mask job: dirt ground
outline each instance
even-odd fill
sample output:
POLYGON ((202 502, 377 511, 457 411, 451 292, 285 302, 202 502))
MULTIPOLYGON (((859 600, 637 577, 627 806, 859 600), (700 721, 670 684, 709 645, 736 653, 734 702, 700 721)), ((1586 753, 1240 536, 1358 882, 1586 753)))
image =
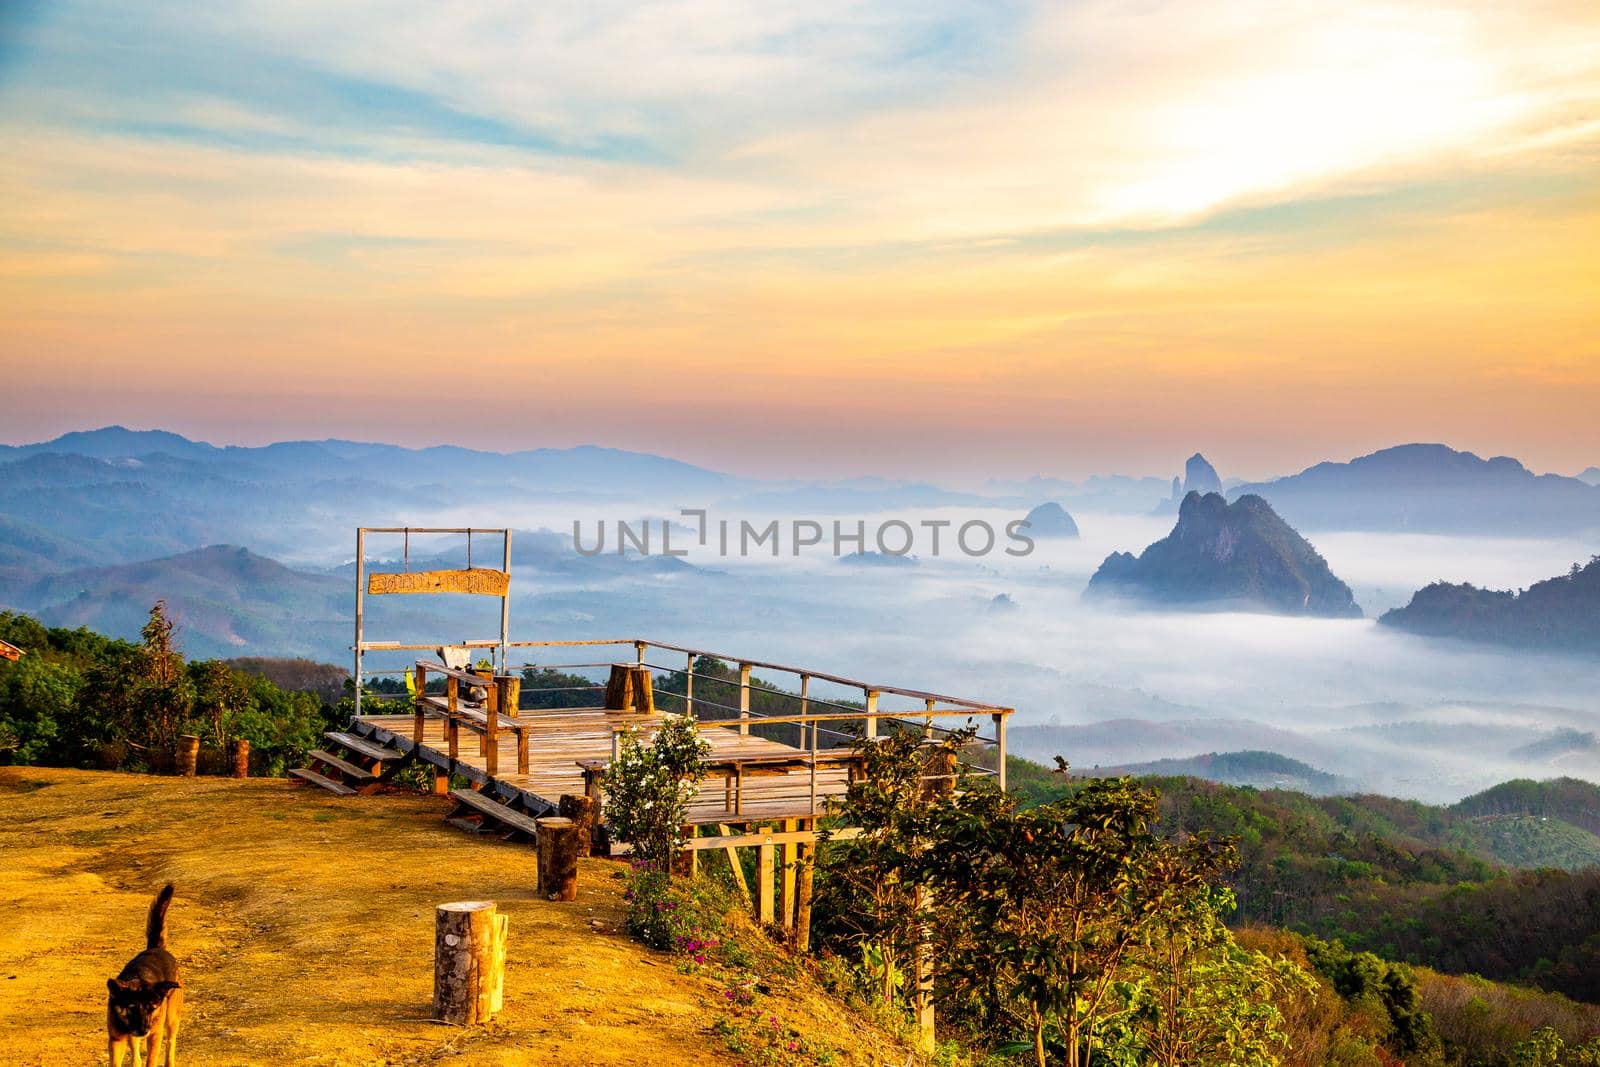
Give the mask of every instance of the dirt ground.
POLYGON ((0 1064, 41 1065, 104 1063, 105 982, 142 946, 144 917, 153 893, 168 880, 177 884, 167 940, 185 970, 186 1010, 178 1057, 184 1064, 662 1064, 738 1062, 714 1029, 724 992, 712 976, 681 973, 671 959, 638 947, 619 929, 622 907, 616 864, 583 860, 577 904, 536 900, 533 850, 474 837, 443 825, 441 800, 412 795, 341 798, 275 780, 179 779, 40 768, 0 768, 0 865, 7 917, 0 924, 0 1064), (504 1011, 489 1030, 429 1023, 435 903, 491 898, 511 917, 504 1011))

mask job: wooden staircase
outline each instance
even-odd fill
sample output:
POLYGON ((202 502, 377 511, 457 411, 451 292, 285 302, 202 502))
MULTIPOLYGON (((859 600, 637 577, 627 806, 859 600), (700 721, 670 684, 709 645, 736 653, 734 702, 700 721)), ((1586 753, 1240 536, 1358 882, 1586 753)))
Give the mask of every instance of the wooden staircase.
POLYGON ((329 748, 310 751, 307 766, 290 770, 289 775, 292 780, 313 785, 340 796, 373 793, 409 759, 408 754, 345 731, 328 731, 323 736, 329 748), (327 750, 340 749, 343 755, 327 750))

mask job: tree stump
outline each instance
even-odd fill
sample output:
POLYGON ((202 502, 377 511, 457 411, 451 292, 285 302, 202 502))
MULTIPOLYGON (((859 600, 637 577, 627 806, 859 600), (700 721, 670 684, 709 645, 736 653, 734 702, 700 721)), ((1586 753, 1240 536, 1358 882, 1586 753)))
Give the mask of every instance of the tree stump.
POLYGON ((249 776, 249 766, 250 742, 246 739, 236 739, 230 743, 231 753, 231 773, 234 778, 245 778, 249 776))
POLYGON ((558 809, 560 816, 571 819, 578 829, 577 854, 580 858, 591 855, 593 840, 594 814, 594 798, 587 795, 564 795, 560 797, 558 809))
POLYGON ((487 901, 464 901, 439 905, 436 910, 435 964, 432 1018, 441 1021, 464 1025, 488 1021, 500 1007, 503 999, 503 980, 507 918, 497 914, 495 903, 487 901))
POLYGON ((578 826, 571 818, 547 817, 536 820, 538 859, 538 892, 549 900, 568 902, 577 900, 578 826))
POLYGON ((627 664, 612 664, 605 692, 605 711, 626 711, 631 709, 633 702, 634 669, 627 664))
POLYGON ((200 746, 200 737, 193 735, 180 735, 177 751, 177 771, 181 776, 192 777, 196 775, 199 750, 200 746))

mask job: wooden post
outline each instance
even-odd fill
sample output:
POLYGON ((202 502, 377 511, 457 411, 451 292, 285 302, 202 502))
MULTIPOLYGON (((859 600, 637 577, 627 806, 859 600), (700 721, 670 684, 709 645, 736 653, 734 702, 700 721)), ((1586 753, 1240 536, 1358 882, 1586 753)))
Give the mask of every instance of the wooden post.
POLYGON ((632 684, 632 692, 633 710, 643 714, 654 715, 654 710, 652 677, 649 668, 635 668, 632 684))
POLYGON ((499 697, 503 691, 498 686, 492 685, 486 692, 485 709, 485 730, 482 738, 486 772, 490 777, 498 775, 499 731, 499 697))
MULTIPOLYGON (((739 856, 737 848, 731 845, 724 848, 733 876, 736 888, 747 907, 752 904, 751 894, 739 856)), ((732 836, 732 832, 727 824, 718 824, 718 831, 724 837, 732 836)))
POLYGON ((740 722, 739 731, 741 735, 749 735, 750 703, 750 690, 751 664, 740 662, 739 667, 739 681, 740 689, 739 702, 740 722))
POLYGON ((250 743, 248 739, 239 738, 231 741, 232 765, 232 777, 237 778, 245 778, 249 776, 249 765, 250 743))
POLYGON ((426 674, 425 668, 419 664, 414 669, 414 683, 415 687, 414 708, 414 744, 419 746, 424 743, 425 731, 425 716, 421 702, 425 694, 426 674))
POLYGON ((494 919, 495 923, 492 962, 490 973, 490 1000, 489 1009, 492 1015, 498 1012, 503 1008, 504 974, 507 951, 507 941, 509 917, 496 912, 494 919))
POLYGON ((436 910, 435 963, 432 1017, 440 1021, 464 1025, 488 1021, 497 1007, 498 991, 503 989, 504 934, 505 924, 497 921, 496 904, 486 901, 465 901, 439 905, 436 910), (502 944, 496 945, 497 935, 502 944))
MULTIPOLYGON (((932 952, 929 929, 925 923, 919 925, 914 964, 914 1003, 918 1037, 918 1049, 925 1054, 931 1054, 936 1048, 933 991, 932 952)), ((932 905, 925 890, 919 887, 915 892, 916 908, 919 912, 925 912, 932 905)))
POLYGON ((809 951, 812 902, 814 886, 815 843, 805 843, 800 846, 800 867, 797 880, 795 924, 793 930, 793 944, 798 951, 804 953, 809 951))
MULTIPOLYGON (((763 924, 769 924, 775 922, 775 909, 774 846, 770 844, 762 844, 757 847, 758 855, 758 921, 763 924)), ((763 828, 763 832, 770 832, 770 828, 763 828)))
POLYGON ((197 774, 197 761, 200 744, 200 738, 195 735, 180 735, 177 750, 177 771, 181 776, 192 777, 197 774))
POLYGON ((536 820, 538 856, 538 892, 550 900, 568 902, 577 900, 578 828, 571 818, 547 817, 536 820))
POLYGON ((451 769, 454 770, 459 755, 458 702, 458 679, 453 676, 446 676, 447 713, 446 724, 448 754, 451 762, 451 769))
POLYGON ((686 656, 685 683, 685 694, 684 701, 686 714, 693 715, 694 669, 694 654, 690 651, 686 656))
POLYGON ((605 692, 605 711, 627 711, 633 706, 634 668, 624 664, 612 664, 605 692))
POLYGON ((1007 751, 1006 740, 1006 715, 996 714, 991 718, 996 727, 998 784, 1001 791, 1005 792, 1007 788, 1007 779, 1006 756, 1007 751))
POLYGON ((578 829, 577 856, 584 857, 591 855, 594 819, 594 799, 588 795, 569 795, 559 797, 558 808, 560 816, 571 820, 578 829))
MULTIPOLYGON (((797 864, 797 843, 786 842, 781 845, 779 854, 782 867, 781 881, 782 903, 780 911, 781 923, 785 929, 792 929, 794 923, 797 864)), ((799 825, 798 820, 788 819, 782 823, 784 831, 794 831, 799 825)))
POLYGON ((450 791, 450 774, 441 768, 433 767, 433 776, 432 793, 436 796, 447 796, 450 791))
POLYGON ((878 738, 878 724, 876 716, 878 711, 878 705, 880 694, 877 690, 864 690, 867 717, 865 724, 865 737, 870 738, 878 738))

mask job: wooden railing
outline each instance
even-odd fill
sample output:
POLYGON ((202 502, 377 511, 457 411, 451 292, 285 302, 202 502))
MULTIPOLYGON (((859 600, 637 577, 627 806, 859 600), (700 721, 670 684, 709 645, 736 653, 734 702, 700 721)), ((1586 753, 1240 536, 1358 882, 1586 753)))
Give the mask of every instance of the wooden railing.
MULTIPOLYGON (((856 679, 821 671, 640 638, 508 641, 507 649, 559 649, 630 647, 633 666, 683 677, 685 693, 658 690, 656 696, 682 701, 684 711, 693 711, 700 729, 736 728, 742 735, 757 727, 790 726, 798 727, 796 750, 818 752, 821 732, 842 738, 852 735, 824 724, 859 723, 867 739, 879 737, 880 725, 920 726, 930 736, 951 732, 948 728, 935 726, 933 721, 988 716, 993 726, 993 736, 975 736, 974 742, 995 747, 996 768, 973 767, 976 772, 996 774, 1003 790, 1006 780, 1006 723, 1014 708, 924 690, 856 679), (763 714, 752 709, 752 694, 757 691, 799 702, 798 714, 763 714), (861 703, 843 703, 814 695, 810 689, 814 681, 861 692, 861 703), (752 677, 754 671, 792 675, 798 682, 798 691, 758 685, 752 677), (703 689, 714 686, 736 691, 736 704, 723 703, 694 694, 697 679, 703 689), (710 659, 728 663, 736 669, 736 679, 696 670, 697 660, 710 659), (886 710, 879 705, 884 695, 921 702, 921 708, 886 710), (651 649, 684 656, 681 668, 652 660, 651 649), (728 713, 723 717, 700 715, 706 708, 728 713)), ((548 661, 506 665, 505 674, 527 669, 579 670, 610 667, 616 660, 577 663, 548 661)), ((482 677, 430 663, 426 671, 447 677, 446 701, 454 700, 459 683, 483 684, 482 677)), ((383 641, 363 643, 362 652, 430 651, 439 645, 383 641)), ((454 646, 469 649, 499 648, 499 640, 468 640, 454 646)), ((416 666, 418 698, 424 694, 423 663, 416 666)), ((402 672, 377 670, 363 672, 366 677, 402 672)), ((579 688, 605 689, 603 682, 579 688)))

